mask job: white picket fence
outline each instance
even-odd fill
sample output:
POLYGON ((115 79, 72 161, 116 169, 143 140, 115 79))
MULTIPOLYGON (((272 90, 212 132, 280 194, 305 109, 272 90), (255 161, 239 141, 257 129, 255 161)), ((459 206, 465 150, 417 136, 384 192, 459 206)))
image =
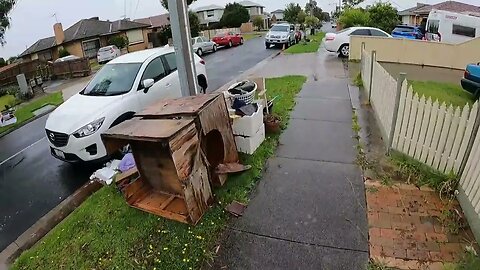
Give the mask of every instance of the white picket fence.
MULTIPOLYGON (((373 66, 371 104, 379 120, 383 134, 389 136, 391 129, 395 124, 395 131, 391 147, 420 161, 444 173, 458 172, 466 151, 468 142, 472 133, 478 107, 478 102, 471 107, 467 104, 462 108, 445 105, 415 93, 405 80, 402 85, 398 109, 398 115, 396 123, 392 123, 397 89, 397 82, 379 63, 363 50, 362 55, 362 80, 364 77, 364 85, 368 85, 370 78, 370 69, 367 65, 374 61, 373 66)), ((387 142, 389 138, 385 138, 387 142)))
POLYGON ((460 172, 459 199, 471 226, 480 242, 480 164, 480 132, 476 132, 473 144, 469 150, 469 142, 474 133, 476 119, 479 108, 478 100, 471 106, 458 107, 448 106, 435 100, 416 94, 406 80, 401 84, 397 118, 395 123, 392 123, 398 88, 396 80, 374 59, 362 49, 361 69, 364 86, 367 91, 371 91, 371 103, 378 120, 386 141, 391 143, 390 147, 411 157, 437 170, 447 174, 452 172, 458 175, 460 172), (394 128, 393 138, 389 141, 390 129, 394 128), (463 171, 461 166, 467 157, 463 171), (372 68, 373 61, 373 74, 369 74, 372 68), (372 87, 368 87, 371 79, 372 87))

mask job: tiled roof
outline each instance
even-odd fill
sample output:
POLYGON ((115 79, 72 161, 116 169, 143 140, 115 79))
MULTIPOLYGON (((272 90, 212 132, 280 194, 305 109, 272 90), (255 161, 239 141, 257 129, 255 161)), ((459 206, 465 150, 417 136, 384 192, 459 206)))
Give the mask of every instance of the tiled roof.
POLYGON ((426 6, 423 7, 416 10, 415 9, 415 13, 420 14, 425 14, 429 13, 433 9, 437 10, 441 10, 454 12, 463 13, 480 13, 480 6, 477 6, 455 1, 448 1, 440 3, 434 5, 426 6))
MULTIPOLYGON (((77 40, 81 40, 86 38, 112 34, 122 31, 149 27, 151 25, 126 20, 110 21, 102 21, 96 18, 92 18, 90 19, 83 19, 68 28, 64 31, 65 37, 64 43, 77 40)), ((51 48, 57 45, 54 36, 45 38, 39 40, 22 53, 20 56, 24 56, 51 48)))
POLYGON ((242 2, 237 2, 241 5, 245 7, 264 7, 263 5, 250 1, 240 1, 242 2))
POLYGON ((212 4, 212 5, 205 6, 194 9, 196 10, 193 11, 198 12, 212 10, 223 10, 224 8, 224 7, 217 5, 212 4))
POLYGON ((170 18, 168 13, 164 14, 163 14, 155 16, 144 18, 139 19, 135 19, 134 21, 140 23, 151 25, 151 28, 156 28, 165 26, 170 25, 170 18))

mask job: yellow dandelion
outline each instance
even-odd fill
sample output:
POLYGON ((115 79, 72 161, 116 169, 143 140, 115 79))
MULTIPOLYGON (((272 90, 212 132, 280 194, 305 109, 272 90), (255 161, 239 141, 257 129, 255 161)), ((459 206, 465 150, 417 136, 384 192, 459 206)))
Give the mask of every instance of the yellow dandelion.
POLYGON ((184 257, 183 262, 186 262, 186 259, 184 257))
POLYGON ((164 247, 163 250, 168 250, 168 247, 164 247))

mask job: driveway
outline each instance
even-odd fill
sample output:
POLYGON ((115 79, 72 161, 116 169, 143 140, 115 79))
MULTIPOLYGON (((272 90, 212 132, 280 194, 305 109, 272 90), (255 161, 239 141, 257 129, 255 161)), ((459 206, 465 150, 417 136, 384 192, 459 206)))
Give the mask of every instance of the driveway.
MULTIPOLYGON (((57 160, 51 156, 44 130, 45 123, 48 116, 44 116, 5 136, 0 139, 0 201, 0 251, 2 250, 39 219, 85 183, 96 168, 92 167, 75 167, 57 160)), ((236 77, 239 73, 252 67, 275 52, 274 50, 265 50, 262 37, 246 41, 244 45, 228 49, 223 49, 214 54, 204 56, 207 63, 207 72, 209 76, 209 90, 214 90, 236 77)), ((67 98, 81 90, 86 83, 87 79, 81 79, 73 83, 64 84, 63 91, 67 98)))

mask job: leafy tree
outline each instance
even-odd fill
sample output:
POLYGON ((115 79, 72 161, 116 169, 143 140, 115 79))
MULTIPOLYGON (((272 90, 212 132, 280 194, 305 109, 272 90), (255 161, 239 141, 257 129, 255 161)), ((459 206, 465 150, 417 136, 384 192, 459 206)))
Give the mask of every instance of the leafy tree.
POLYGON ((373 5, 368 7, 368 13, 370 18, 370 22, 369 26, 382 29, 388 33, 390 33, 400 21, 399 18, 397 9, 393 7, 390 3, 377 2, 373 5))
POLYGON ((322 12, 322 20, 325 21, 329 21, 331 20, 330 15, 330 13, 326 12, 322 12))
POLYGON ((296 23, 298 18, 298 15, 302 9, 299 4, 291 3, 289 4, 288 4, 284 12, 284 18, 287 22, 292 23, 296 23))
POLYGON ((224 27, 240 27, 242 23, 246 23, 250 20, 250 16, 248 10, 243 6, 239 4, 234 2, 235 3, 231 3, 227 4, 224 10, 224 13, 220 21, 221 26, 224 27))
POLYGON ((307 16, 305 19, 305 25, 308 27, 312 28, 318 25, 320 21, 317 17, 313 16, 307 16))
POLYGON ((0 58, 0 67, 6 66, 7 64, 4 58, 0 58))
POLYGON ((59 49, 59 58, 65 57, 70 55, 70 53, 66 49, 62 47, 62 48, 59 49))
POLYGON ((305 19, 307 15, 302 9, 297 15, 297 17, 296 22, 300 24, 303 24, 305 21, 305 19))
POLYGON ((114 45, 119 48, 121 49, 127 47, 128 43, 128 38, 125 36, 119 35, 117 35, 112 37, 108 40, 108 44, 110 45, 114 45))
POLYGON ((255 16, 253 19, 253 25, 258 29, 262 29, 264 26, 264 21, 262 17, 260 16, 255 16))
POLYGON ((17 57, 15 56, 13 56, 8 59, 8 63, 13 63, 16 59, 17 61, 17 57))
POLYGON ((343 26, 341 27, 346 28, 356 26, 369 26, 370 20, 368 12, 362 9, 358 8, 349 8, 345 10, 344 10, 342 14, 340 16, 338 20, 338 22, 343 26))
MULTIPOLYGON (((161 0, 161 3, 164 8, 168 10, 168 0, 161 0)), ((187 0, 187 4, 188 6, 192 4, 192 3, 196 1, 197 0, 187 0)))
POLYGON ((194 37, 198 36, 201 30, 200 20, 199 19, 196 13, 192 11, 189 11, 189 19, 191 36, 194 37))
POLYGON ((361 3, 365 1, 366 0, 345 0, 341 1, 343 2, 343 8, 346 9, 355 7, 361 3))
POLYGON ((324 13, 325 13, 329 16, 328 12, 323 12, 323 10, 319 7, 315 1, 314 2, 313 0, 311 5, 308 1, 305 7, 305 12, 310 15, 312 15, 316 17, 321 21, 324 21, 328 19, 326 18, 324 13))
POLYGON ((0 44, 3 46, 6 42, 4 37, 5 31, 10 25, 10 19, 8 16, 9 13, 12 9, 16 2, 16 0, 0 0, 0 44))

